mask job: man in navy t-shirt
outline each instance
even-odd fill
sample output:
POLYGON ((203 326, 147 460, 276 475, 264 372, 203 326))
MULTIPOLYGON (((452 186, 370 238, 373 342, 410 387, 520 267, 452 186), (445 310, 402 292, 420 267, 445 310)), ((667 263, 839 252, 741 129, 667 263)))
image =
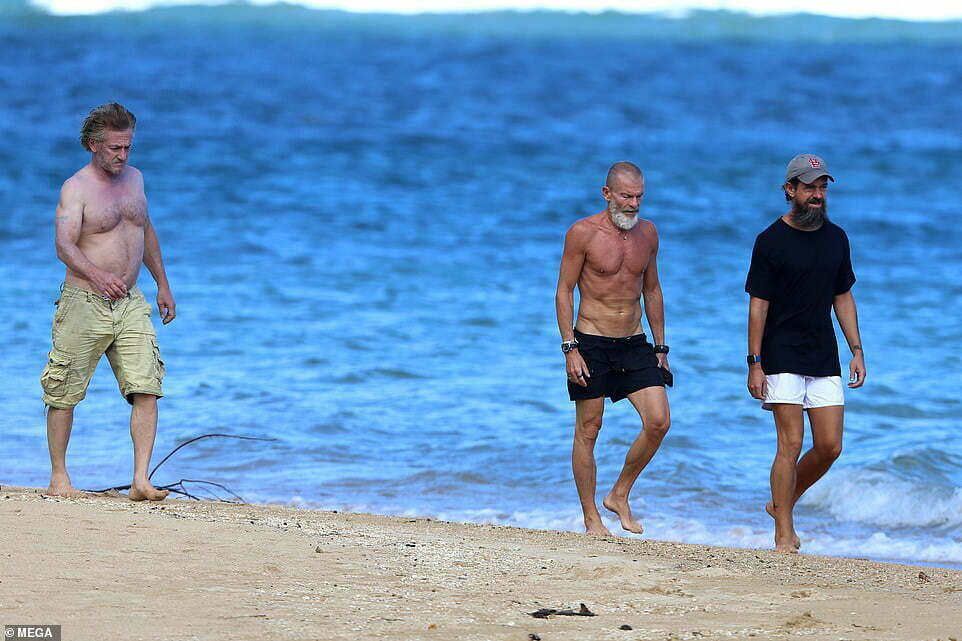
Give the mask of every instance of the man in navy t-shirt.
POLYGON ((858 326, 856 305, 850 290, 855 281, 846 233, 827 218, 826 193, 829 181, 835 182, 823 160, 813 154, 799 154, 789 162, 783 191, 792 208, 757 236, 745 288, 750 295, 749 325, 748 388, 753 397, 762 401, 762 408, 773 411, 778 443, 771 473, 772 500, 765 509, 775 520, 775 550, 794 553, 801 546, 793 524, 793 507, 801 495, 825 474, 842 450, 844 399, 838 348, 831 317, 833 309, 853 355, 850 365, 849 388, 862 387, 866 373, 858 326), (804 431, 803 410, 808 412, 814 445, 799 461, 804 431))

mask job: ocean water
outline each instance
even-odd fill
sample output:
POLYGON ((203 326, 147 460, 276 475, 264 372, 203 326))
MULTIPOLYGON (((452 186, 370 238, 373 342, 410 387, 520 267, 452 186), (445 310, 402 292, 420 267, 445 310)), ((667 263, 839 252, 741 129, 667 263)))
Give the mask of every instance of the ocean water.
MULTIPOLYGON (((375 12, 401 14, 472 12, 484 12, 508 9, 518 11, 542 10, 593 13, 611 11, 629 13, 660 13, 675 17, 686 17, 694 10, 722 10, 743 12, 755 15, 766 15, 804 12, 829 16, 852 18, 886 18, 900 20, 926 21, 962 19, 962 9, 940 0, 916 0, 911 3, 881 3, 871 0, 721 0, 288 0, 289 4, 318 9, 337 9, 355 12, 371 13, 375 12)), ((68 15, 93 14, 114 10, 140 10, 156 6, 199 5, 218 5, 231 4, 231 0, 30 0, 31 4, 55 14, 68 15)), ((244 0, 232 4, 275 5, 277 0, 244 0)))
MULTIPOLYGON (((0 328, 0 483, 43 486, 49 471, 39 381, 63 268, 54 255, 52 221, 59 185, 88 159, 76 139, 88 108, 114 98, 128 105, 140 119, 131 163, 142 169, 178 307, 178 320, 157 330, 168 371, 154 461, 188 438, 211 432, 273 438, 271 442, 207 439, 183 449, 156 473, 155 483, 200 478, 223 483, 250 501, 578 530, 581 517, 568 463, 574 411, 567 399, 553 301, 563 233, 573 221, 603 208, 599 190, 611 161, 633 159, 647 172, 645 212, 661 233, 660 267, 676 385, 670 392, 673 426, 664 446, 637 484, 632 503, 652 538, 751 547, 771 546, 771 522, 763 512, 776 436, 770 419, 745 392, 746 272, 754 236, 785 209, 779 186, 787 160, 800 150, 822 154, 835 174, 828 211, 851 237, 868 384, 848 395, 845 451, 833 470, 802 499, 796 514, 805 552, 962 565, 962 460, 958 299, 962 291, 962 234, 957 175, 962 152, 962 30, 959 23, 930 24, 699 12, 683 18, 550 13, 419 16, 360 15, 289 7, 191 7, 61 18, 13 2, 0 11, 0 287, 6 319, 0 328)), ((74 483, 87 489, 127 483, 132 469, 126 407, 103 363, 77 413, 68 459, 74 483)), ((599 492, 610 485, 640 424, 631 407, 609 406, 598 448, 599 492)), ((145 269, 139 283, 151 299, 156 289, 145 269)))

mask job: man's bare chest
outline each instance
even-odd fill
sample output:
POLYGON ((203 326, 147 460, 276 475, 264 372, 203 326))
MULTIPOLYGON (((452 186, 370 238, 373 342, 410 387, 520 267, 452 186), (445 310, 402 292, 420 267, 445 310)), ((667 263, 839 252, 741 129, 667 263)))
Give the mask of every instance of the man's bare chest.
POLYGON ((647 242, 643 239, 630 238, 626 240, 614 235, 593 239, 588 248, 586 259, 586 266, 594 273, 603 276, 625 275, 630 276, 642 276, 650 260, 651 248, 647 242))
POLYGON ((147 207, 146 198, 139 194, 120 194, 110 197, 97 197, 89 199, 84 208, 83 231, 92 234, 109 232, 120 227, 127 226, 144 227, 147 219, 147 207))

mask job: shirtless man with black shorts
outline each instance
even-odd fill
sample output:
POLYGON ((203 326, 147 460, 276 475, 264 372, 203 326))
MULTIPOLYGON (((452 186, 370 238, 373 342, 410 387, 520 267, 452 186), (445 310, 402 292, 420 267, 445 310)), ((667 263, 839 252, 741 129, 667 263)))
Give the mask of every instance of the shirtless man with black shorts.
POLYGON ((566 234, 556 297, 556 313, 566 361, 569 396, 576 405, 576 420, 572 454, 572 467, 588 534, 611 535, 601 518, 595 502, 596 482, 595 443, 601 428, 606 396, 615 402, 627 397, 639 414, 643 428, 629 449, 621 474, 603 501, 604 507, 618 515, 623 529, 640 534, 644 528, 633 518, 628 497, 633 484, 657 451, 670 426, 669 404, 664 386, 668 363, 668 346, 664 344, 664 305, 657 269, 658 234, 653 223, 637 217, 645 188, 643 172, 631 162, 617 162, 610 168, 602 194, 608 203, 606 210, 575 222, 566 234), (642 329, 641 296, 655 345, 649 343, 642 329), (574 319, 574 288, 577 284, 581 298, 576 323, 574 319))
POLYGON ((167 279, 156 233, 148 215, 142 173, 127 164, 136 124, 135 116, 118 103, 109 103, 92 110, 81 127, 81 143, 91 154, 91 161, 64 183, 56 211, 56 254, 67 267, 53 322, 53 344, 41 376, 43 399, 48 408, 47 430, 51 467, 49 494, 67 496, 78 494, 67 472, 65 458, 73 421, 73 408, 81 401, 100 358, 106 353, 122 394, 131 406, 130 429, 134 453, 134 471, 129 496, 133 500, 163 500, 169 491, 155 489, 146 476, 155 438, 157 421, 157 398, 161 397, 164 371, 151 318, 152 308, 136 285, 141 264, 145 264, 158 285, 157 305, 164 325, 175 319, 175 304, 167 279))

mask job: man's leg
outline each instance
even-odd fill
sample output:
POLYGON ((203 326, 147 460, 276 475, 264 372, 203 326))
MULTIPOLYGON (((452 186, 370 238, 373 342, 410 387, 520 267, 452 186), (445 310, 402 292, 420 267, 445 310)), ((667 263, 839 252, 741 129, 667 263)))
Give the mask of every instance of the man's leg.
POLYGON ((776 403, 772 405, 777 433, 777 450, 771 470, 772 513, 775 519, 775 550, 781 552, 797 552, 796 544, 797 536, 794 529, 793 512, 797 472, 797 464, 802 444, 804 429, 804 420, 801 405, 780 403, 776 403))
POLYGON ((610 493, 604 498, 603 505, 619 516, 623 529, 638 534, 643 533, 643 527, 633 519, 629 503, 629 494, 637 478, 650 461, 660 446, 670 426, 670 415, 667 395, 663 386, 655 386, 638 390, 627 397, 638 412, 642 422, 643 428, 630 447, 622 470, 610 493))
POLYGON ((136 501, 147 500, 156 501, 163 500, 169 494, 169 490, 157 490, 148 480, 147 475, 156 433, 158 411, 157 410, 157 397, 150 394, 132 393, 132 404, 130 429, 134 453, 134 472, 131 487, 128 494, 130 499, 136 501))
POLYGON ((74 406, 82 401, 96 366, 110 340, 111 324, 109 316, 104 316, 102 307, 91 305, 87 295, 75 288, 62 293, 54 319, 52 332, 53 344, 40 380, 44 391, 43 399, 47 407, 47 426, 48 446, 51 462, 51 478, 49 490, 51 494, 68 496, 81 494, 73 487, 67 471, 65 460, 74 417, 74 406), (68 409, 56 409, 52 404, 64 406, 68 409))
POLYGON ((824 475, 841 453, 843 428, 844 406, 830 406, 807 409, 811 426, 813 439, 813 447, 803 455, 797 466, 797 476, 792 504, 794 505, 804 492, 824 475))
POLYGON ((48 406, 47 419, 47 427, 48 447, 51 464, 51 478, 47 494, 62 496, 76 496, 81 494, 79 490, 73 487, 67 471, 65 459, 73 422, 73 408, 67 409, 59 409, 48 406))
POLYGON ((605 526, 598 511, 595 501, 596 481, 596 464, 593 452, 596 441, 601 428, 604 408, 604 398, 576 400, 576 423, 572 451, 572 468, 583 512, 585 525, 587 533, 597 535, 610 535, 610 531, 605 526))

